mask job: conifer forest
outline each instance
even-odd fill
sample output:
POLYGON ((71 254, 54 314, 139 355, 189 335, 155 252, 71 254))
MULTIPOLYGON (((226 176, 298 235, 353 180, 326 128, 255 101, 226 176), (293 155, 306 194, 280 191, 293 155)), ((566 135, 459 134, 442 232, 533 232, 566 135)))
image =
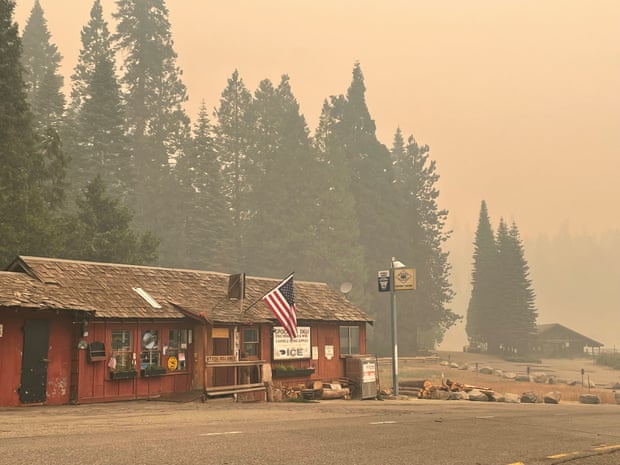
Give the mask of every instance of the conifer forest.
POLYGON ((379 354, 390 354, 389 295, 377 292, 377 271, 387 269, 392 256, 416 269, 417 290, 399 294, 399 353, 406 355, 433 348, 453 325, 466 322, 468 337, 484 341, 497 350, 522 350, 535 328, 537 313, 534 289, 517 223, 501 220, 494 233, 483 201, 476 237, 470 240, 469 259, 472 290, 468 308, 453 309, 452 261, 446 245, 451 233, 447 227, 449 211, 440 206, 439 174, 431 148, 395 127, 389 146, 377 140, 375 122, 367 107, 363 63, 353 62, 349 86, 338 95, 325 96, 317 127, 309 127, 296 99, 289 77, 285 73, 276 83, 264 78, 255 89, 248 88, 239 72, 233 69, 216 102, 203 102, 197 115, 188 115, 184 108, 188 97, 171 34, 169 15, 164 0, 117 0, 113 26, 106 21, 100 0, 93 0, 89 19, 80 32, 81 48, 71 76, 60 75, 61 52, 53 42, 42 7, 36 0, 23 29, 14 22, 12 0, 0 0, 0 260, 3 268, 18 255, 50 256, 69 259, 197 269, 281 278, 294 271, 295 279, 326 282, 337 291, 342 283, 352 283, 348 297, 376 321, 369 332, 369 348, 379 354))

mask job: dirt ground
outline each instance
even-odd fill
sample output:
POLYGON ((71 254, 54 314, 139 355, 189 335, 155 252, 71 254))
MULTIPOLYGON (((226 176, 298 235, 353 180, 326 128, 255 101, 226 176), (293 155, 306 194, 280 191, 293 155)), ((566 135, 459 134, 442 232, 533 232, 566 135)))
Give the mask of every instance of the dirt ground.
MULTIPOLYGON (((590 393, 599 395, 602 403, 615 403, 615 391, 620 392, 620 371, 596 364, 594 360, 586 357, 577 359, 545 359, 538 363, 509 362, 486 354, 439 351, 436 359, 409 358, 405 357, 399 358, 399 381, 427 379, 437 385, 441 384, 442 377, 459 383, 488 388, 499 393, 511 393, 519 395, 527 391, 535 391, 541 399, 548 391, 557 391, 561 392, 563 402, 578 401, 581 394, 590 393), (529 365, 531 374, 543 373, 563 382, 553 384, 526 382, 510 380, 497 375, 486 375, 476 371, 476 364, 479 369, 485 367, 517 374, 526 374, 529 365), (456 363, 460 368, 452 368, 441 362, 456 363), (460 369, 467 364, 468 370, 460 369), (583 367, 584 373, 583 378, 580 371, 583 367)), ((391 360, 382 359, 379 364, 382 385, 391 386, 391 360)))
POLYGON ((585 357, 576 359, 544 359, 539 363, 508 362, 499 358, 484 354, 457 352, 437 352, 442 360, 449 360, 460 364, 465 363, 470 365, 478 363, 480 367, 487 366, 507 372, 526 373, 529 365, 531 373, 542 372, 548 375, 552 375, 559 379, 581 382, 581 369, 584 368, 584 382, 589 377, 591 382, 598 386, 609 386, 620 382, 620 371, 601 365, 597 365, 594 359, 585 357))

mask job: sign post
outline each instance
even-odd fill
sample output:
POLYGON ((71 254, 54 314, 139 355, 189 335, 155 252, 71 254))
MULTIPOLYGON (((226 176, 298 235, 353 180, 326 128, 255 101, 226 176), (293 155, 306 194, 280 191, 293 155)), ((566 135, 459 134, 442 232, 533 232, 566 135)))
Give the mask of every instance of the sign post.
MULTIPOLYGON (((386 290, 390 291, 392 333, 392 365, 393 391, 394 395, 399 395, 398 380, 398 353, 397 322, 396 291, 407 290, 415 290, 415 269, 407 267, 392 256, 389 273, 388 286, 386 290)), ((382 291, 381 284, 381 272, 379 272, 379 291, 382 291)))

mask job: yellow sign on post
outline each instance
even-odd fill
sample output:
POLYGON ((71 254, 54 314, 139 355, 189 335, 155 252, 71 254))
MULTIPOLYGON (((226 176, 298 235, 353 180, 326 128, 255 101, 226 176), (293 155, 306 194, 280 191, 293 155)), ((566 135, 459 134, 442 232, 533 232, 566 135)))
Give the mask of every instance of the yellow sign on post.
POLYGON ((394 271, 394 291, 411 290, 416 290, 415 268, 395 268, 394 271))

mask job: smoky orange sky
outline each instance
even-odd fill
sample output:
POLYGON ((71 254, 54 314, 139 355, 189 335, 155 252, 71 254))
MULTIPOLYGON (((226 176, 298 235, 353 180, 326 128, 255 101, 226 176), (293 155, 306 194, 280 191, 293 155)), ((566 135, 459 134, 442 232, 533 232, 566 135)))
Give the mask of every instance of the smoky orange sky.
MULTIPOLYGON (((475 230, 481 199, 487 200, 494 223, 500 216, 517 222, 523 235, 554 233, 567 226, 571 231, 596 233, 620 228, 620 215, 615 214, 620 187, 620 5, 617 0, 530 0, 510 1, 484 0, 354 0, 324 0, 302 1, 280 0, 167 0, 175 48, 189 94, 187 111, 193 119, 202 100, 212 109, 218 105, 220 94, 233 71, 237 68, 251 92, 264 77, 276 82, 286 72, 312 132, 325 97, 346 92, 354 63, 359 60, 365 77, 368 107, 377 125, 379 139, 389 147, 397 127, 431 148, 440 176, 440 206, 449 210, 451 224, 475 230)), ((77 58, 81 29, 88 21, 92 0, 41 0, 52 38, 62 54, 66 85, 77 58)), ((35 0, 17 0, 16 16, 21 32, 35 0)), ((101 0, 111 31, 116 26, 110 14, 116 8, 114 0, 101 0)))

